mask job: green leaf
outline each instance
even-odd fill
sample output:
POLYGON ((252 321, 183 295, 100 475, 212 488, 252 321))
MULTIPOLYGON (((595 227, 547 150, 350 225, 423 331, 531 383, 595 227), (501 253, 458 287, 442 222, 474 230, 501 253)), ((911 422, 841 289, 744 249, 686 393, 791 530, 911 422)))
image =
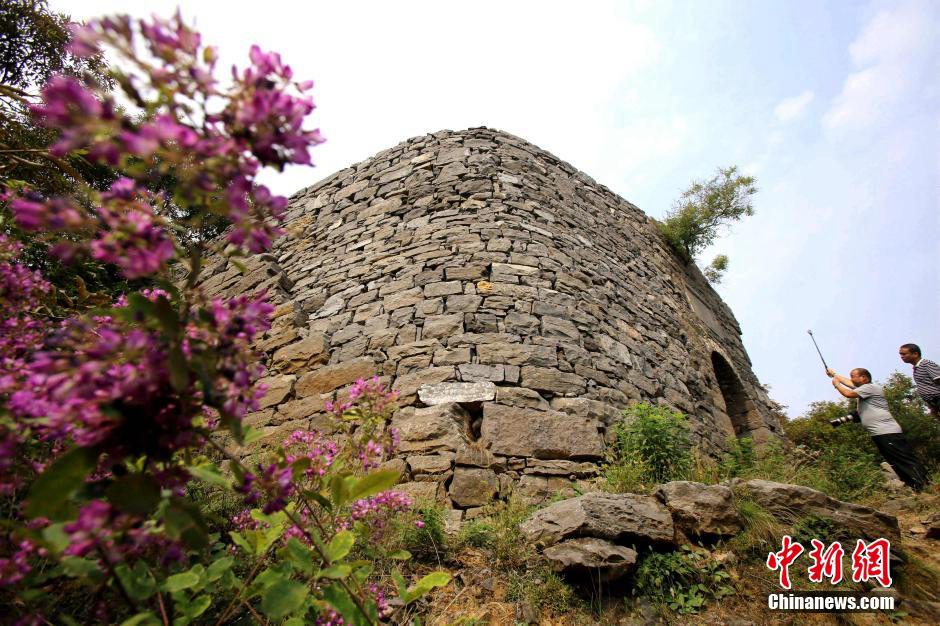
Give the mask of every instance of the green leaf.
POLYGON ((366 623, 362 614, 346 591, 338 584, 333 584, 322 591, 325 600, 343 617, 345 621, 351 624, 357 624, 366 623))
POLYGON ((323 495, 317 492, 313 491, 308 491, 303 494, 307 497, 315 501, 322 506, 328 511, 332 511, 333 506, 329 499, 323 495))
POLYGON ((67 556, 60 561, 66 574, 71 577, 80 578, 92 577, 96 574, 101 574, 101 568, 96 560, 88 559, 72 556, 67 556))
POLYGON ((216 560, 209 566, 206 573, 208 581, 212 582, 218 580, 226 571, 230 570, 235 560, 231 557, 224 557, 216 560))
POLYGON ((340 560, 345 557, 350 551, 355 541, 355 535, 346 529, 337 533, 330 542, 326 549, 326 556, 330 563, 340 560))
POLYGON ((388 554, 388 558, 395 560, 401 560, 403 561, 411 559, 412 555, 408 550, 400 549, 388 554))
POLYGON ((170 377, 170 382, 174 390, 178 392, 183 392, 188 389, 190 382, 188 362, 180 346, 176 344, 169 349, 167 360, 170 377))
POLYGON ((241 443, 246 446, 256 442, 264 437, 264 432, 258 429, 256 429, 250 426, 244 426, 242 429, 242 434, 243 438, 241 443))
POLYGON ((370 562, 361 560, 349 564, 353 569, 353 576, 360 584, 364 584, 373 571, 374 565, 370 562))
POLYGON ((198 507, 192 503, 182 498, 174 497, 170 501, 164 513, 165 528, 168 535, 173 539, 180 539, 189 547, 195 549, 202 549, 208 545, 208 530, 206 524, 198 507))
POLYGON ((312 574, 315 568, 312 554, 309 548, 298 540, 295 536, 287 541, 286 552, 287 558, 294 568, 299 570, 306 574, 312 574))
POLYGON ((213 465, 202 465, 198 466, 187 466, 186 470, 195 477, 208 483, 225 487, 231 487, 231 480, 225 476, 213 465))
POLYGON ((147 514, 155 510, 161 501, 161 488, 152 476, 141 473, 133 473, 122 477, 111 484, 106 491, 107 499, 117 508, 128 513, 147 514))
POLYGON ((286 529, 285 525, 279 524, 270 528, 262 530, 255 531, 258 536, 255 547, 255 556, 262 557, 281 537, 286 529))
POLYGON ((159 323, 162 330, 171 337, 178 337, 180 330, 180 325, 178 313, 173 308, 170 302, 164 296, 159 296, 153 305, 153 312, 159 323))
POLYGON ((168 577, 164 583, 164 590, 170 593, 173 593, 194 587, 199 584, 199 576, 191 572, 182 572, 168 577))
POLYGON ((262 593, 269 587, 281 581, 290 579, 284 573, 271 567, 268 567, 255 577, 250 586, 248 597, 253 597, 262 593))
POLYGON ((421 579, 413 586, 407 590, 404 600, 406 604, 422 597, 436 587, 442 587, 448 584, 452 578, 450 574, 445 572, 432 572, 421 579))
POLYGON ((140 613, 122 622, 121 621, 121 626, 149 626, 154 625, 159 626, 161 623, 159 619, 151 612, 147 612, 145 613, 140 613))
POLYGON ((396 587, 400 600, 401 598, 404 602, 404 598, 407 592, 407 584, 404 578, 398 570, 393 570, 391 574, 392 578, 396 585, 396 587))
POLYGON ((201 595, 193 600, 187 611, 187 615, 192 618, 196 618, 206 611, 211 606, 212 602, 211 597, 207 595, 201 595))
POLYGON ((232 531, 230 535, 236 545, 249 555, 254 555, 254 548, 252 544, 244 537, 238 532, 232 531))
POLYGON ((309 592, 308 588, 300 582, 288 580, 281 580, 269 587, 262 596, 261 609, 270 618, 276 620, 280 619, 299 609, 304 603, 309 592))
POLYGON ((125 590, 130 597, 135 600, 144 600, 150 597, 156 590, 156 582, 149 569, 144 561, 138 561, 131 570, 125 563, 118 564, 115 568, 115 572, 125 590))
POLYGON ((74 492, 83 485, 86 477, 96 466, 99 455, 98 451, 90 448, 76 447, 61 456, 37 478, 30 491, 25 511, 29 518, 43 517, 54 518, 74 492))
POLYGON ((354 478, 346 474, 339 473, 334 475, 330 483, 331 497, 334 507, 343 507, 349 500, 349 484, 350 480, 354 481, 354 478))
POLYGON ((48 547, 54 554, 60 554, 70 544, 70 539, 63 529, 65 522, 50 525, 42 530, 42 536, 48 547))
POLYGON ((319 577, 334 579, 342 579, 347 577, 351 573, 352 569, 348 564, 339 564, 322 570, 318 573, 319 577))
POLYGON ((369 497, 376 494, 394 487, 398 482, 400 478, 400 472, 395 470, 378 470, 370 473, 358 480, 355 484, 350 487, 349 494, 349 500, 356 500, 369 497))

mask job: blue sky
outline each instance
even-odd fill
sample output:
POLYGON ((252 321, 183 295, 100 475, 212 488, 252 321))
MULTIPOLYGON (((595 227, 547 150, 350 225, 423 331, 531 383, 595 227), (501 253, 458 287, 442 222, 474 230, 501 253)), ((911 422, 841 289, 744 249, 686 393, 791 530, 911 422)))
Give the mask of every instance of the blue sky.
MULTIPOLYGON (((658 218, 692 179, 708 177, 719 166, 737 164, 757 177, 756 215, 737 225, 702 256, 706 263, 716 253, 728 253, 732 265, 718 290, 736 313, 756 373, 794 418, 813 400, 836 399, 805 331, 812 327, 831 366, 842 372, 861 365, 883 379, 894 370, 910 371, 895 355, 899 343, 919 342, 926 355, 940 361, 940 158, 940 3, 924 0, 891 2, 721 1, 586 3, 520 2, 222 2, 205 0, 182 7, 211 43, 220 45, 223 61, 242 63, 250 43, 280 51, 299 77, 315 79, 316 122, 329 141, 315 151, 316 170, 294 169, 270 183, 283 194, 292 192, 409 137, 439 130, 485 125, 514 133, 556 154, 658 218)), ((51 0, 52 7, 82 18, 115 11, 169 14, 177 3, 51 0)))

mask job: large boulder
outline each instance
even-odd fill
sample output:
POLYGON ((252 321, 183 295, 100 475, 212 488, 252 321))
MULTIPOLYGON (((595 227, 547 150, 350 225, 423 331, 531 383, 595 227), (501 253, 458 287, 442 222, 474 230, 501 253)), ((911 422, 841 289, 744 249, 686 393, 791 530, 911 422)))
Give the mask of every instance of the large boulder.
POLYGON ((654 497, 634 494, 618 494, 595 492, 556 503, 536 512, 520 526, 522 532, 532 541, 539 545, 550 546, 568 538, 587 537, 601 538, 620 543, 665 544, 675 544, 675 534, 672 518, 668 510, 654 497))
POLYGON ((588 572, 593 580, 599 578, 603 581, 613 580, 629 572, 637 561, 637 552, 633 549, 617 545, 607 540, 590 537, 570 539, 549 547, 542 552, 543 556, 554 570, 559 572, 578 573, 588 572))
POLYGON ((897 518, 869 507, 840 501, 830 497, 819 491, 803 486, 754 479, 740 483, 743 493, 784 523, 791 523, 801 517, 812 515, 831 519, 837 527, 856 538, 875 539, 883 537, 895 541, 900 540, 900 532, 897 518))
POLYGON ((662 501, 672 514, 673 521, 677 529, 690 537, 714 538, 732 536, 743 530, 742 521, 735 505, 733 493, 728 487, 720 485, 706 485, 701 483, 685 481, 674 481, 659 486, 653 494, 662 501))

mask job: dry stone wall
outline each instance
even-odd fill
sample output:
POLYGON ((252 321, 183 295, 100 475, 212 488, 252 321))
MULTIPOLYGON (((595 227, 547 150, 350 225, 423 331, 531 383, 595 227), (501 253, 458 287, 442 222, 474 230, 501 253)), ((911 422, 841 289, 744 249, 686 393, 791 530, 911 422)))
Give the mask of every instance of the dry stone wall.
POLYGON ((401 467, 411 493, 471 511, 513 490, 533 500, 571 491, 572 482, 596 477, 608 428, 630 402, 642 400, 669 405, 690 415, 697 443, 710 453, 722 450, 730 437, 749 435, 760 441, 775 436, 780 428, 765 392, 751 370, 734 316, 694 267, 684 267, 666 247, 654 222, 636 207, 548 153, 512 135, 484 128, 416 137, 298 192, 290 202, 285 235, 270 253, 252 261, 245 271, 219 257, 207 269, 206 289, 231 296, 265 287, 278 303, 274 326, 260 344, 267 356, 269 390, 260 410, 247 419, 275 441, 291 429, 325 425, 324 404, 361 377, 380 376, 401 394, 402 407, 393 423, 401 431, 401 467))

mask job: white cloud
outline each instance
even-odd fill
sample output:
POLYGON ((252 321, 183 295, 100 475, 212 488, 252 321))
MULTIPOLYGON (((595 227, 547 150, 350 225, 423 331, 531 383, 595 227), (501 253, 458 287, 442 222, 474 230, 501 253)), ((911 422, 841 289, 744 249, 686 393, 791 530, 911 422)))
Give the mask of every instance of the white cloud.
POLYGON ((847 76, 842 89, 823 118, 823 126, 830 131, 866 128, 880 120, 905 98, 921 87, 921 77, 934 81, 927 72, 937 69, 931 51, 937 17, 930 3, 924 0, 914 0, 888 10, 880 11, 866 24, 861 33, 849 47, 849 53, 857 70, 847 76))
POLYGON ((798 118, 803 114, 808 106, 814 100, 814 94, 810 89, 796 96, 782 100, 774 109, 775 117, 782 122, 788 122, 798 118))

